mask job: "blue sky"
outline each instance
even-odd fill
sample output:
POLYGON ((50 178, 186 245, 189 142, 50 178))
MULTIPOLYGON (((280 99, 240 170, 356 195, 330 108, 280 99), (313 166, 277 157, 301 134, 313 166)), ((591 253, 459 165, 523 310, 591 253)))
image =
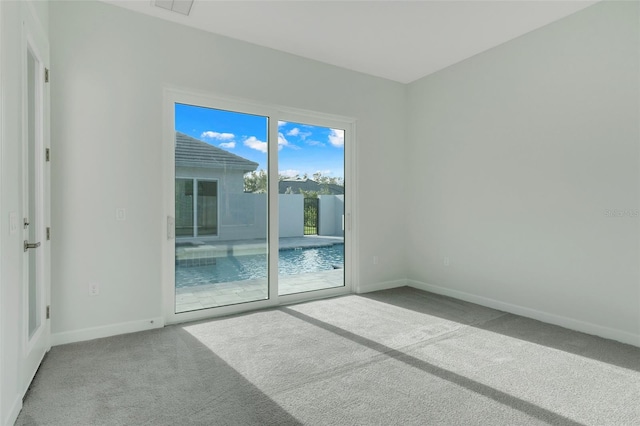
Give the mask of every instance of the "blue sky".
MULTIPOLYGON (((260 164, 258 169, 267 169, 267 118, 265 117, 180 104, 175 105, 175 122, 176 130, 260 164)), ((344 177, 344 131, 322 127, 290 122, 278 122, 279 133, 278 144, 279 173, 288 176, 302 175, 306 172, 310 178, 317 171, 328 177, 344 177)))

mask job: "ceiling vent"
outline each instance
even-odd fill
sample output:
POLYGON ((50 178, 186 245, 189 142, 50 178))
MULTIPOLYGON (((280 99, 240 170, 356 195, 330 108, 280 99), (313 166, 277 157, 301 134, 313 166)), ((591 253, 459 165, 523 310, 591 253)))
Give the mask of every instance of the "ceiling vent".
POLYGON ((161 8, 188 16, 192 7, 194 0, 152 0, 152 4, 156 6, 161 8))

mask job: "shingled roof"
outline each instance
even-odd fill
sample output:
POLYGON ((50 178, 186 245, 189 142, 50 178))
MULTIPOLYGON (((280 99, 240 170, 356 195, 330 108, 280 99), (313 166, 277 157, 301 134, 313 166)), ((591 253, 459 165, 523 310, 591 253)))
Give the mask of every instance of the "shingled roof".
POLYGON ((222 169, 234 169, 249 172, 256 170, 259 164, 249 160, 179 132, 176 132, 175 160, 176 166, 183 167, 196 167, 222 169))

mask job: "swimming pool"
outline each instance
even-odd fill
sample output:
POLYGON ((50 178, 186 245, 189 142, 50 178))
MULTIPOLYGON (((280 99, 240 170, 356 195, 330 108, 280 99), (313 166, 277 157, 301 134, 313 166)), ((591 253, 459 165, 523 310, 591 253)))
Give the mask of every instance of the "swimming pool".
MULTIPOLYGON (((176 287, 180 288, 215 283, 241 281, 267 277, 266 254, 254 255, 218 257, 214 265, 198 266, 184 266, 176 265, 176 287)), ((344 244, 335 244, 330 246, 285 249, 279 251, 279 275, 294 275, 329 270, 344 266, 344 244)))

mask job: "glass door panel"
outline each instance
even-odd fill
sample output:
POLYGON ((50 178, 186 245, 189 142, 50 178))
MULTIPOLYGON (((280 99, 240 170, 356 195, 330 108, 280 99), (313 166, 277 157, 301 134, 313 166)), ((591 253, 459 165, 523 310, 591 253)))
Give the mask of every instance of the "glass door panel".
MULTIPOLYGON (((38 242, 39 210, 37 160, 37 112, 38 96, 37 92, 39 64, 30 49, 27 54, 27 172, 28 206, 26 210, 28 215, 24 220, 27 242, 38 242)), ((25 254, 28 258, 28 271, 27 275, 28 283, 28 340, 32 338, 41 325, 41 310, 42 290, 38 274, 39 250, 35 248, 25 250, 25 254)))
POLYGON ((278 122, 280 151, 278 157, 279 191, 279 218, 278 295, 285 295, 344 286, 345 251, 344 246, 345 181, 344 130, 293 122, 282 122, 278 122))
POLYGON ((269 299, 268 268, 268 198, 267 175, 268 117, 176 103, 175 111, 175 313, 179 313, 269 299))

